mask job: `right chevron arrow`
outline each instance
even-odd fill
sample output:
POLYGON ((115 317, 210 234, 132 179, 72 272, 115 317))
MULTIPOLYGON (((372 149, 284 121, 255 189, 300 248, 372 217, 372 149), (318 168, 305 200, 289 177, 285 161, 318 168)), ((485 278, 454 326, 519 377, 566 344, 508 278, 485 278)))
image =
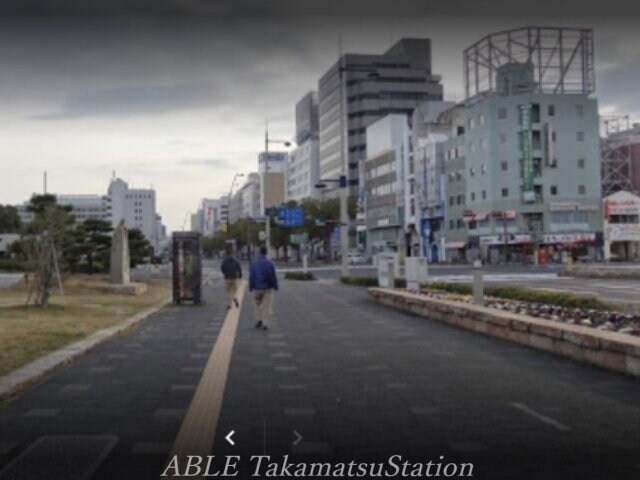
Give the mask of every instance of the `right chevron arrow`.
POLYGON ((300 433, 295 430, 294 431, 293 433, 295 434, 296 438, 293 443, 293 446, 297 446, 299 444, 303 437, 300 434, 300 433))

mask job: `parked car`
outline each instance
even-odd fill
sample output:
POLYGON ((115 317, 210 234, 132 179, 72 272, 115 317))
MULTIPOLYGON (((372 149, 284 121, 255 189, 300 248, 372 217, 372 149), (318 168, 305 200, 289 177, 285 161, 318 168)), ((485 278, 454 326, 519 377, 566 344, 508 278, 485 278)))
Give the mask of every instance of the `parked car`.
POLYGON ((356 264, 361 264, 366 263, 366 260, 364 256, 359 252, 348 252, 347 255, 348 262, 353 265, 356 264))

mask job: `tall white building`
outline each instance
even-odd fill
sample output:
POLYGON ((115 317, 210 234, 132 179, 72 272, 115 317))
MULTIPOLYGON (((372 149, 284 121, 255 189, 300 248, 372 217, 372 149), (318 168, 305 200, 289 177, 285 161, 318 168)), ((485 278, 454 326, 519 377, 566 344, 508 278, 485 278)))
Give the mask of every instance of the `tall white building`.
POLYGON ((130 189, 127 183, 119 178, 114 178, 110 183, 108 190, 108 196, 110 200, 111 208, 111 221, 114 228, 118 225, 121 220, 125 220, 125 226, 130 229, 135 228, 140 229, 157 253, 159 251, 160 245, 157 224, 156 195, 154 189, 130 189))
POLYGON ((298 202, 308 198, 316 198, 320 196, 320 191, 314 187, 320 179, 319 170, 318 102, 317 92, 309 92, 296 104, 296 139, 298 147, 289 154, 286 172, 286 190, 285 201, 293 200, 298 202))
POLYGON ((367 145, 368 150, 364 169, 365 173, 367 248, 394 247, 402 247, 406 241, 404 237, 408 224, 415 224, 415 202, 411 186, 413 173, 410 163, 410 133, 407 114, 391 114, 373 123, 366 129, 367 145))
POLYGON ((287 152, 270 151, 268 154, 268 163, 264 152, 260 153, 258 158, 259 176, 259 207, 260 215, 264 215, 265 209, 268 207, 276 206, 284 203, 285 197, 285 173, 287 169, 287 152))

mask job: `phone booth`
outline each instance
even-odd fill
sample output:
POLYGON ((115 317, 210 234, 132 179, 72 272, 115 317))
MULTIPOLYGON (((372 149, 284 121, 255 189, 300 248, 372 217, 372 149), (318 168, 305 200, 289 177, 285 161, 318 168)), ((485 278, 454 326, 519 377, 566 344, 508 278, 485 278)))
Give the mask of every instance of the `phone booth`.
POLYGON ((202 300, 202 265, 200 232, 192 231, 185 231, 181 232, 174 232, 172 236, 172 279, 173 303, 178 305, 186 302, 190 302, 194 304, 201 304, 202 300))

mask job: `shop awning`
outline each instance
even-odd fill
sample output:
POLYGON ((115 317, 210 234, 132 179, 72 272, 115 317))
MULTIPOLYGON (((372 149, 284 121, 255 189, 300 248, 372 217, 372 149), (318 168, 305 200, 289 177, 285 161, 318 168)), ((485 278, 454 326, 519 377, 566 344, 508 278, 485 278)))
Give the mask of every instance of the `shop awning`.
POLYGON ((474 220, 477 221, 482 221, 486 220, 489 215, 489 212, 483 212, 475 215, 474 220))
POLYGON ((467 242, 462 241, 459 241, 455 242, 448 242, 445 244, 445 248, 448 249, 460 249, 465 247, 466 243, 467 242))

